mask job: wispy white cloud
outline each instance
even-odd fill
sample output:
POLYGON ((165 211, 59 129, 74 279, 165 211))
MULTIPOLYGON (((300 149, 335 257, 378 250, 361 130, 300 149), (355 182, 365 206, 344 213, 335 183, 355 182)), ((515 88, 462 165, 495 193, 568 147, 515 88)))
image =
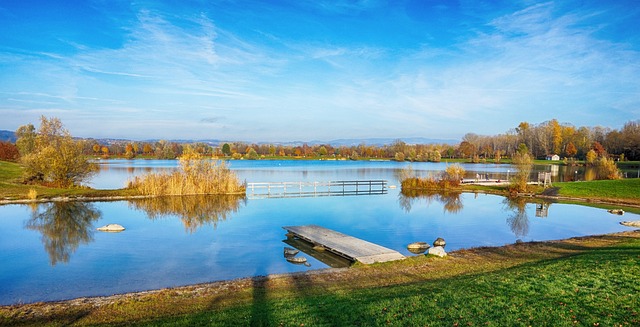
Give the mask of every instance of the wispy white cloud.
MULTIPOLYGON (((8 63, 0 78, 11 80, 0 88, 5 100, 1 105, 28 110, 52 108, 67 108, 62 119, 102 120, 114 130, 156 134, 147 137, 204 137, 216 132, 238 139, 294 138, 335 138, 337 132, 330 126, 345 126, 340 137, 367 137, 367 127, 373 127, 390 137, 420 135, 452 137, 469 132, 501 133, 523 120, 537 122, 553 118, 588 125, 592 119, 586 112, 611 109, 625 113, 617 117, 637 116, 640 105, 640 57, 637 46, 601 37, 611 23, 607 10, 578 7, 567 9, 565 3, 545 2, 501 13, 483 11, 473 18, 473 24, 461 20, 460 26, 472 25, 444 46, 438 44, 427 24, 409 25, 426 31, 406 31, 416 39, 410 46, 400 47, 380 41, 382 36, 367 34, 367 40, 346 40, 337 35, 311 39, 263 26, 242 33, 209 10, 190 10, 173 13, 139 3, 135 6, 136 14, 122 29, 127 31, 118 47, 92 47, 76 43, 72 54, 59 54, 55 52, 0 49, 0 61, 8 63), (483 124, 478 131, 478 121, 486 121, 488 117, 514 117, 483 124), (263 129, 263 134, 245 134, 263 129)), ((343 22, 360 19, 356 14, 378 10, 388 4, 382 1, 337 3, 319 2, 296 4, 306 9, 294 14, 322 11, 322 15, 355 15, 343 22)))

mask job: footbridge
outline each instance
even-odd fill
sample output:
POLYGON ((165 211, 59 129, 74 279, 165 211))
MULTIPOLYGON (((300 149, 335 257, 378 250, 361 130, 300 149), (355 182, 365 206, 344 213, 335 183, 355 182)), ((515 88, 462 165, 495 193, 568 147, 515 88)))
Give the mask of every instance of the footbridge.
POLYGON ((278 198, 301 197, 340 196, 371 195, 384 194, 388 193, 386 180, 351 180, 349 181, 308 182, 265 182, 247 183, 246 190, 248 198, 278 198))

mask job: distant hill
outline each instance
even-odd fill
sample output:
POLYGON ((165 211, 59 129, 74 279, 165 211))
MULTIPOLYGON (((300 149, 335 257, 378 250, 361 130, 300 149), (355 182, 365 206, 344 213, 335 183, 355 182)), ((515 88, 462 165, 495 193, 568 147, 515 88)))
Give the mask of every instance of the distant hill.
MULTIPOLYGON (((357 146, 361 144, 376 146, 381 146, 393 144, 396 140, 400 140, 408 144, 447 144, 454 145, 459 143, 459 140, 449 139, 435 139, 419 137, 412 137, 408 138, 369 138, 339 139, 328 141, 312 140, 314 141, 295 141, 273 142, 256 142, 259 144, 277 144, 295 146, 306 144, 313 145, 329 144, 335 147, 342 146, 357 146)), ((213 145, 220 144, 226 142, 230 143, 234 141, 224 141, 216 139, 195 140, 183 139, 175 139, 169 141, 179 143, 188 143, 201 142, 213 145)), ((16 142, 16 137, 14 131, 0 130, 0 141, 16 142)), ((102 138, 94 140, 101 144, 110 144, 128 142, 131 140, 123 139, 102 138)), ((138 140, 135 142, 147 142, 152 143, 160 140, 150 140, 138 140)), ((249 144, 254 142, 241 141, 249 144)))
MULTIPOLYGON (((408 144, 448 144, 452 145, 457 144, 461 141, 457 140, 449 139, 435 139, 419 137, 411 137, 409 138, 376 138, 354 139, 339 139, 327 142, 318 142, 321 143, 328 143, 334 146, 354 146, 362 144, 379 146, 388 145, 392 144, 398 140, 400 140, 408 144)), ((311 143, 315 143, 315 141, 311 143)))
POLYGON ((0 141, 7 141, 13 143, 16 141, 15 132, 11 131, 4 130, 0 130, 0 141))

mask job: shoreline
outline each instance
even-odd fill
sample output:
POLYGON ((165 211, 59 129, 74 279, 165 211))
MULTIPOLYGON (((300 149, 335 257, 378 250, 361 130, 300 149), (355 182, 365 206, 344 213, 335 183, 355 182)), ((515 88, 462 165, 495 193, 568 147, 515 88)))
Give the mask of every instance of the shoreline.
MULTIPOLYGON (((398 262, 379 263, 370 265, 357 265, 347 268, 330 268, 308 271, 241 278, 135 292, 116 294, 106 296, 82 297, 66 300, 0 305, 0 316, 5 322, 26 323, 33 322, 50 316, 60 318, 69 312, 84 311, 98 312, 102 316, 111 311, 118 312, 120 306, 129 304, 157 306, 175 306, 176 314, 187 314, 193 309, 183 309, 180 305, 192 306, 196 303, 220 302, 217 307, 224 308, 242 303, 258 288, 268 288, 285 289, 289 287, 298 287, 301 280, 313 282, 308 287, 356 289, 371 287, 382 287, 414 282, 417 274, 427 274, 420 278, 421 282, 443 278, 489 272, 538 261, 571 256, 595 248, 602 248, 614 245, 628 238, 640 238, 640 229, 631 227, 629 231, 598 235, 581 236, 557 240, 516 243, 490 247, 483 246, 453 251, 445 259, 419 254, 398 262)), ((128 319, 148 319, 154 316, 150 308, 149 316, 128 319)))
MULTIPOLYGON (((242 192, 221 194, 196 194, 174 195, 118 195, 96 196, 84 196, 80 195, 76 196, 59 196, 36 199, 0 199, 0 205, 21 204, 29 204, 78 201, 83 202, 97 202, 120 201, 134 199, 141 199, 168 196, 195 196, 199 195, 216 196, 246 196, 246 191, 242 192)), ((555 201, 563 201, 591 203, 609 205, 617 205, 635 208, 640 208, 640 201, 636 201, 629 199, 605 199, 548 195, 531 193, 529 194, 519 194, 518 197, 547 199, 555 201)), ((451 189, 452 192, 489 194, 503 196, 507 196, 506 192, 502 190, 470 189, 451 189)), ((90 190, 93 191, 99 191, 112 192, 123 191, 126 189, 110 189, 108 190, 90 190)))

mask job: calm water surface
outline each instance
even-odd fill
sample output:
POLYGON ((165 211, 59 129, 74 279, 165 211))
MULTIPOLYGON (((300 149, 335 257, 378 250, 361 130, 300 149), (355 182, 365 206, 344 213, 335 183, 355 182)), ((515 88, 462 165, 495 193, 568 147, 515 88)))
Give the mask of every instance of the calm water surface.
MULTIPOLYGON (((283 247, 288 245, 282 226, 316 224, 367 240, 409 255, 405 245, 417 241, 431 242, 438 237, 446 238, 448 250, 488 245, 497 246, 521 240, 538 241, 629 230, 618 224, 622 217, 609 214, 605 210, 565 204, 510 202, 501 196, 467 194, 410 198, 399 196, 399 189, 390 189, 388 194, 363 196, 263 199, 246 199, 234 197, 195 197, 109 202, 85 202, 0 206, 0 304, 8 304, 68 299, 77 297, 106 295, 252 276, 319 269, 348 264, 343 260, 315 253, 304 254, 310 266, 291 264, 283 258, 283 247), (102 233, 94 229, 109 223, 119 223, 127 228, 122 233, 102 233)), ((406 164, 386 162, 233 161, 230 166, 242 179, 250 182, 273 181, 314 181, 372 179, 387 179, 391 185, 398 185, 397 174, 406 164)), ((175 161, 140 160, 132 161, 111 161, 93 182, 97 188, 120 188, 130 176, 152 169, 169 169, 175 166, 175 161)), ((507 166, 473 165, 471 172, 482 170, 494 174, 506 174, 507 166)), ((423 174, 444 169, 446 164, 412 164, 413 168, 423 174)), ((640 219, 635 215, 625 213, 624 220, 640 219)))

